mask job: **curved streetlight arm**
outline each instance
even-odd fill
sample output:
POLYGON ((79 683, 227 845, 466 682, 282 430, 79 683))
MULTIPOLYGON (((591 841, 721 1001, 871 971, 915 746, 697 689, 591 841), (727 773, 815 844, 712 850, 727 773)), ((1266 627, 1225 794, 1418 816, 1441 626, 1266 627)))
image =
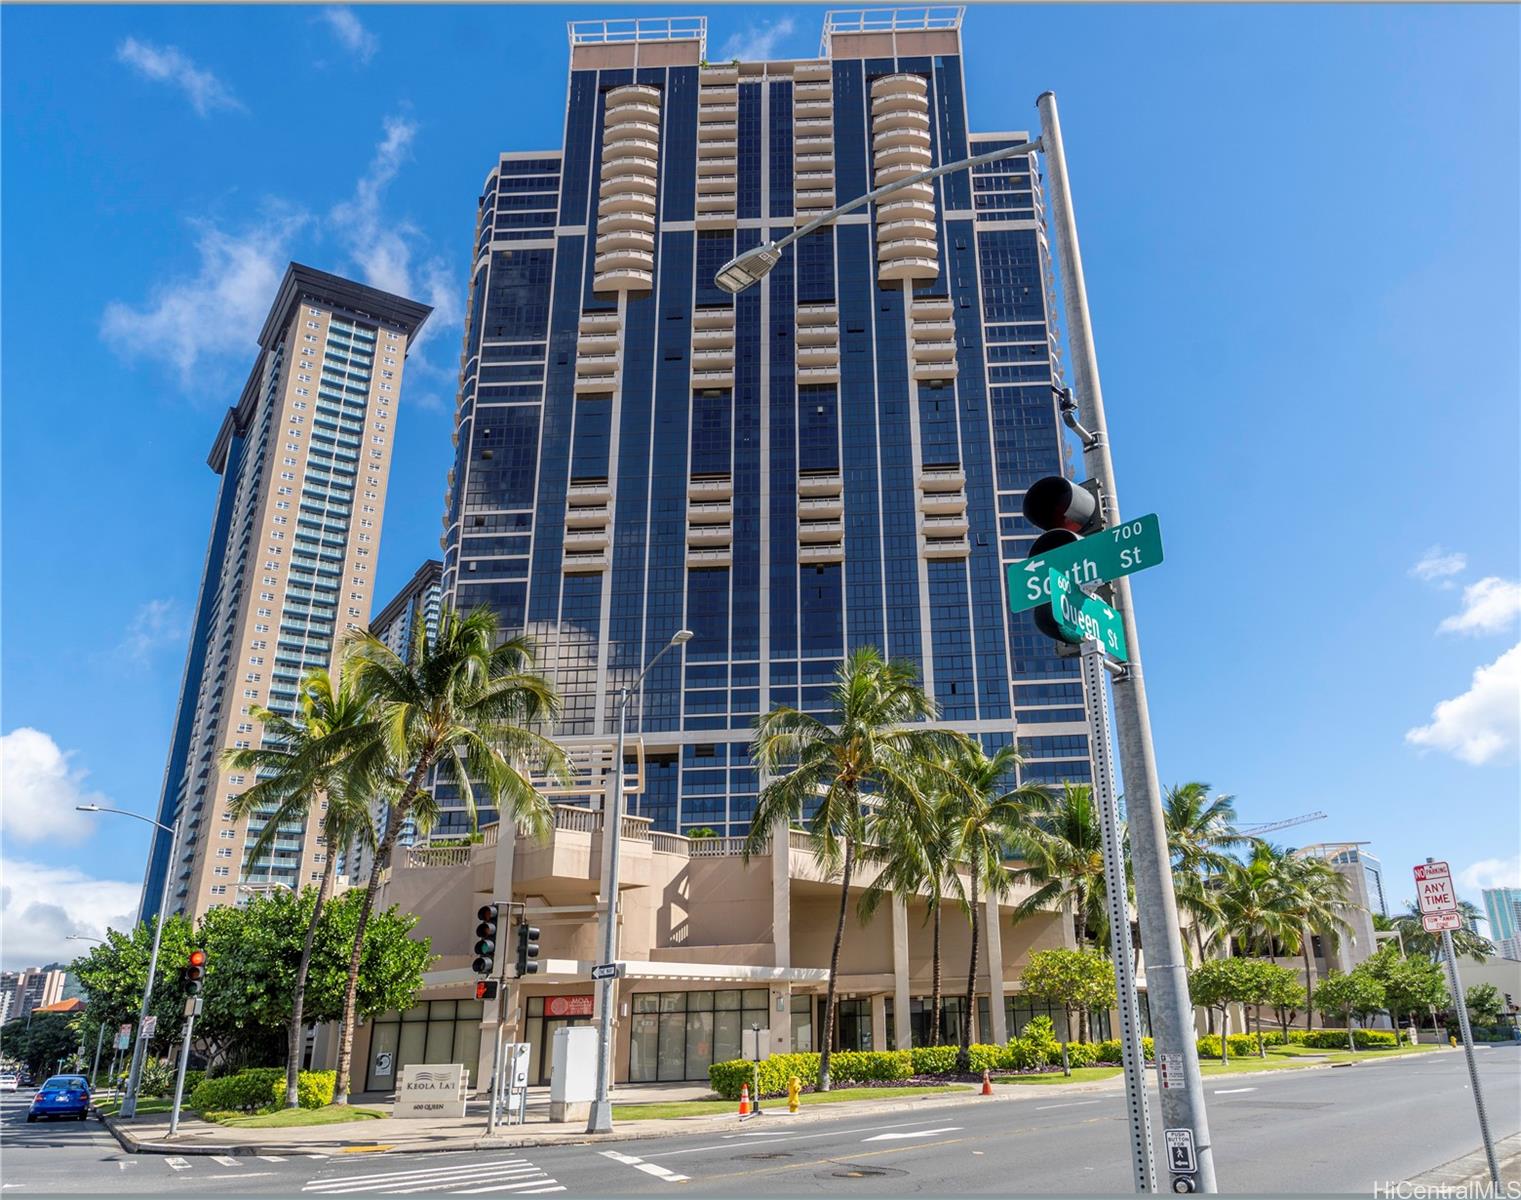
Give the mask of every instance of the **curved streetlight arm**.
POLYGON ((173 828, 154 819, 132 811, 92 804, 75 805, 77 811, 98 813, 110 813, 128 816, 153 825, 167 833, 173 834, 173 828))
POLYGON ((622 688, 622 695, 620 701, 620 709, 625 706, 633 694, 637 692, 645 677, 667 652, 679 645, 683 644, 691 638, 691 634, 684 630, 673 637, 648 663, 632 683, 622 688), (681 636, 685 632, 685 637, 681 636))
POLYGON ((780 250, 826 224, 852 211, 895 191, 953 172, 1008 158, 1041 151, 1040 139, 950 163, 910 176, 875 189, 811 221, 774 243, 774 248, 780 250))

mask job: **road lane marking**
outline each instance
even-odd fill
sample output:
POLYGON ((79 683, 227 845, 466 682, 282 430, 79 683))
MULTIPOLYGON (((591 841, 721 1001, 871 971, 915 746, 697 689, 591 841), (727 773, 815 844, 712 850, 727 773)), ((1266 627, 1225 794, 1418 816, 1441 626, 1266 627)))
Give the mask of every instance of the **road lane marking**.
POLYGON ((534 1194, 558 1192, 566 1191, 566 1188, 562 1185, 538 1188, 528 1190, 521 1193, 525 1195, 534 1194))
POLYGON ((166 1157, 165 1164, 175 1171, 189 1169, 190 1165, 185 1158, 177 1157, 166 1157))
POLYGON ((908 1132, 897 1132, 883 1133, 862 1139, 863 1142, 871 1142, 883 1140, 894 1140, 926 1137, 949 1132, 958 1131, 965 1127, 939 1127, 931 1129, 908 1132))
POLYGON ((264 1161, 277 1163, 285 1161, 285 1158, 281 1156, 269 1155, 258 1155, 258 1157, 264 1161))
POLYGON ((302 1189, 303 1193, 325 1195, 345 1195, 367 1192, 384 1192, 405 1193, 448 1190, 471 1194, 492 1191, 516 1191, 534 1186, 544 1187, 556 1184, 544 1171, 525 1159, 511 1158, 413 1170, 371 1173, 308 1182, 302 1189))
POLYGON ((309 1181, 303 1190, 322 1190, 345 1185, 384 1181, 395 1182, 418 1178, 435 1178, 447 1173, 455 1173, 485 1169, 520 1169, 532 1167, 527 1160, 516 1158, 490 1162, 364 1174, 309 1181))
POLYGON ((602 1156, 635 1168, 669 1183, 686 1182, 690 1177, 672 1172, 667 1168, 646 1161, 638 1157, 614 1151, 602 1151, 602 1156))
MULTIPOLYGON (((549 1180, 540 1173, 538 1178, 517 1183, 511 1183, 499 1185, 494 1184, 485 1187, 469 1189, 459 1189, 451 1194, 470 1195, 501 1191, 516 1191, 521 1194, 533 1184, 553 1183, 553 1180, 549 1180)), ((555 1189, 533 1188, 532 1191, 553 1190, 555 1189)), ((557 1190, 565 1190, 562 1186, 557 1190)))
POLYGON ((210 1160, 226 1167, 235 1167, 239 1165, 236 1159, 230 1156, 218 1155, 213 1155, 210 1160))
POLYGON ((1035 1107, 1036 1111, 1065 1108, 1102 1103, 1102 1100, 1095 1099, 1075 1102, 1070 1102, 1044 1105, 1035 1107))
MULTIPOLYGON (((828 1130, 821 1132, 800 1135, 785 1131, 770 1133, 756 1133, 723 1135, 727 1139, 762 1137, 772 1140, 753 1144, 769 1145, 834 1136, 844 1137, 851 1134, 932 1124, 933 1120, 926 1120, 841 1130, 828 1130)), ((736 1148, 725 1143, 661 1152, 663 1158, 672 1156, 715 1151, 732 1151, 736 1148)))
POLYGON ((1242 1088, 1221 1089, 1213 1090, 1212 1095, 1224 1095, 1251 1092, 1257 1090, 1255 1087, 1240 1087, 1242 1088))

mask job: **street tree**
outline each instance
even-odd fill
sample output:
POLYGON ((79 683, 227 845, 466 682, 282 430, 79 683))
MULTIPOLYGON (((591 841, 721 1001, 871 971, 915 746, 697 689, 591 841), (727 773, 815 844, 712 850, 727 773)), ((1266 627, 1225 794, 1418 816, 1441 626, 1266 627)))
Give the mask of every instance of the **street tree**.
POLYGON ((862 646, 849 655, 837 671, 827 718, 823 720, 788 706, 775 707, 758 721, 751 758, 767 783, 761 788, 744 851, 744 859, 765 852, 774 831, 801 826, 827 875, 840 879, 840 901, 833 941, 820 1039, 819 1091, 829 1090, 839 962, 849 907, 850 886, 861 847, 873 840, 869 833, 873 805, 929 805, 922 778, 953 746, 959 736, 930 728, 926 723, 938 717, 938 706, 924 693, 916 667, 907 662, 884 660, 876 646, 862 646))
POLYGON ((1322 1011, 1346 1023, 1349 1047, 1355 1053, 1354 1020, 1364 1020, 1386 1007, 1385 987, 1364 963, 1347 973, 1329 972, 1321 982, 1317 991, 1322 1011))
POLYGON ((1052 949, 1032 952, 1021 974, 1022 993, 1031 998, 1045 1001, 1062 1008, 1067 1017, 1062 1046, 1063 1071, 1067 1076, 1071 1074, 1067 1047, 1075 1013, 1081 1016, 1080 1041, 1088 1041, 1089 1016, 1094 1009, 1110 1009, 1117 1002, 1114 964, 1096 951, 1084 949, 1052 949))
POLYGON ((1229 1005, 1251 1003, 1260 990, 1259 973, 1253 964, 1256 960, 1232 957, 1208 959, 1190 971, 1188 977, 1189 993, 1196 1004, 1220 1010, 1219 1032, 1222 1064, 1229 1061, 1229 1005))
POLYGON ((1466 1004, 1472 1023, 1482 1026, 1493 1026, 1499 1023, 1504 1007, 1501 995, 1494 984, 1483 983, 1467 989, 1465 995, 1466 1004))
POLYGON ((309 672, 302 681, 296 715, 291 719, 266 709, 255 709, 251 714, 263 727, 263 745, 231 750, 224 755, 225 765, 259 775, 258 782, 228 802, 235 818, 257 817, 263 820, 262 830, 245 855, 245 875, 253 875, 283 828, 293 824, 320 827, 326 847, 325 859, 292 982, 287 1051, 286 1108, 298 1108, 298 1080, 305 1023, 305 992, 317 931, 331 890, 339 852, 353 847, 374 848, 375 834, 371 794, 348 785, 346 757, 358 744, 351 735, 369 721, 368 702, 342 675, 336 683, 324 667, 309 672))
MULTIPOLYGON (((139 923, 127 931, 107 929, 106 939, 69 965, 101 1021, 111 1028, 137 1022, 151 955, 154 927, 152 920, 139 923)), ((148 1054, 166 1054, 177 1037, 188 993, 178 968, 186 961, 193 944, 194 924, 184 916, 174 915, 164 921, 158 966, 148 1012, 156 1018, 156 1031, 148 1043, 148 1054)))
POLYGON ((1047 793, 1043 803, 1030 805, 1011 840, 1011 853, 1019 860, 1011 869, 1014 880, 1032 886, 1032 892, 1014 908, 1015 922, 1049 914, 1051 909, 1070 905, 1078 946, 1106 949, 1108 934, 1107 895, 1098 809, 1089 785, 1064 782, 1060 790, 1047 793))
POLYGON ((431 788, 434 782, 454 788, 474 830, 479 796, 499 812, 502 825, 536 836, 551 829, 551 806, 531 781, 535 772, 561 778, 567 775, 565 755, 547 733, 560 708, 553 686, 534 670, 534 645, 524 636, 502 637, 495 614, 484 606, 464 615, 446 607, 440 614, 434 638, 418 637, 405 659, 368 632, 358 632, 345 643, 345 669, 371 709, 371 718, 333 753, 346 760, 350 786, 359 794, 382 792, 392 797, 359 909, 340 1026, 334 1104, 348 1104, 353 1040, 366 928, 399 835, 409 817, 423 830, 431 826, 439 810, 431 788))
MULTIPOLYGON (((1390 929, 1398 932, 1405 952, 1410 955, 1422 955, 1440 963, 1444 957, 1442 933, 1426 931, 1419 907, 1413 901, 1390 921, 1390 929)), ((1481 963, 1496 954, 1496 948, 1490 940, 1475 932, 1475 922, 1485 916, 1471 901, 1458 900, 1458 911, 1462 924, 1450 932, 1455 953, 1481 963)))
POLYGON ((81 1048, 72 1013, 34 1013, 13 1019, 0 1028, 0 1054, 24 1064, 39 1081, 43 1075, 56 1073, 60 1059, 72 1059, 81 1048))
POLYGON ((1386 1006, 1397 1029, 1402 1017, 1408 1017, 1412 1027, 1418 1023, 1419 1014, 1425 1013, 1431 1017, 1435 1029, 1435 1012, 1448 1006, 1450 999, 1442 967, 1428 958, 1421 956, 1412 957, 1401 953, 1396 946, 1386 944, 1366 964, 1370 973, 1384 985, 1386 1006))
POLYGON ((1288 1042, 1289 1028, 1296 1012, 1306 1005, 1306 992, 1304 986, 1300 984, 1293 970, 1277 964, 1268 964, 1273 968, 1268 981, 1266 1003, 1273 1007, 1283 1035, 1284 1043, 1288 1042))

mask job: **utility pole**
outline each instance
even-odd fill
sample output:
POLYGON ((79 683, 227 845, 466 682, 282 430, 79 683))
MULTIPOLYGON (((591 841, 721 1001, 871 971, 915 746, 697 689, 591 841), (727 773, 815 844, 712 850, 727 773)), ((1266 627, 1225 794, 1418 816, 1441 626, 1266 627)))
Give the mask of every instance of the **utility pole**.
MULTIPOLYGON (((1162 1122, 1170 1149, 1175 1138, 1191 1143, 1196 1172, 1172 1171, 1173 1191, 1215 1193, 1217 1188, 1175 897, 1142 666, 1141 650, 1128 576, 1112 581, 1113 607, 1121 614, 1128 653, 1128 670, 1112 684, 1118 755, 1125 789, 1141 939, 1145 954, 1148 1003, 1155 1041, 1162 1122)), ((1048 222, 1055 237, 1076 395, 1089 432, 1084 449, 1085 468, 1101 489, 1107 525, 1119 524, 1120 510, 1072 200, 1055 95, 1048 90, 1037 99, 1048 189, 1048 222)))

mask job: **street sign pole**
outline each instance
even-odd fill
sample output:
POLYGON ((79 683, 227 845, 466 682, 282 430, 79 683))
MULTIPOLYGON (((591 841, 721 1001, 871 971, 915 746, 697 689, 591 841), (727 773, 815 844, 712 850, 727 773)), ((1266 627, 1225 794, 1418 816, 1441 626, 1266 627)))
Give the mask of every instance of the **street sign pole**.
MULTIPOLYGON (((1166 1052, 1175 1056, 1178 1086, 1161 1090, 1160 1103, 1164 1129, 1190 1129, 1198 1170, 1192 1174, 1173 1173, 1173 1190, 1215 1193, 1217 1187, 1194 1022, 1165 828, 1137 625, 1128 576, 1114 580, 1112 606, 1121 614, 1129 661, 1126 674, 1113 685, 1113 704, 1119 762, 1124 784, 1138 914, 1146 962, 1148 1005, 1159 1063, 1166 1052)), ((1048 190, 1048 218, 1059 266, 1075 392, 1089 436, 1084 439, 1084 464, 1103 495, 1106 528, 1118 527, 1122 521, 1069 180, 1055 95, 1047 91, 1037 99, 1048 190)))
POLYGON ((1143 1045, 1140 1038, 1138 1001, 1135 986, 1123 852, 1119 831, 1107 702, 1105 651, 1097 639, 1082 641, 1081 657, 1093 769, 1093 798, 1099 813, 1110 931, 1111 955, 1115 969, 1124 1076, 1136 1192, 1150 1194, 1156 1192, 1152 1137, 1146 1089, 1143 1045))
MULTIPOLYGON (((1492 1182, 1497 1190, 1500 1186, 1498 1164, 1482 1095, 1465 995, 1458 971, 1456 953, 1450 928, 1443 927, 1441 933, 1444 952, 1446 958, 1452 1002, 1455 1006, 1483 1144, 1492 1182)), ((1418 903, 1424 918, 1450 912, 1456 917, 1457 902, 1450 883, 1450 869, 1447 864, 1428 858, 1425 866, 1415 867, 1418 903)))
POLYGON ((177 1135, 181 1107, 184 1079, 188 1062, 191 1037, 196 1013, 200 1010, 201 1001, 197 998, 188 1003, 177 1073, 169 1129, 169 1137, 177 1135))

